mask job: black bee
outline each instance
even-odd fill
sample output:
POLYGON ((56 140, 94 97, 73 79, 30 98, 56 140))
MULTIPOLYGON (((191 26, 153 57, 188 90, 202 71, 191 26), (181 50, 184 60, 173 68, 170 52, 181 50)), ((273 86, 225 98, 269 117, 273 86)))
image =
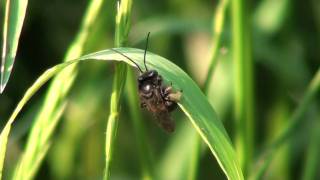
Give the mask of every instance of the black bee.
POLYGON ((148 41, 150 33, 149 31, 147 38, 146 45, 144 56, 144 61, 145 71, 143 72, 139 65, 127 56, 120 52, 112 48, 112 50, 120 54, 128 59, 135 64, 141 73, 138 78, 138 90, 140 99, 140 103, 141 107, 146 109, 154 114, 157 120, 157 122, 162 128, 168 132, 173 132, 175 128, 175 124, 173 120, 172 120, 170 116, 170 112, 177 108, 177 103, 180 99, 182 91, 174 92, 172 88, 172 83, 170 86, 164 85, 161 77, 156 70, 148 70, 146 63, 146 54, 148 45, 148 41))

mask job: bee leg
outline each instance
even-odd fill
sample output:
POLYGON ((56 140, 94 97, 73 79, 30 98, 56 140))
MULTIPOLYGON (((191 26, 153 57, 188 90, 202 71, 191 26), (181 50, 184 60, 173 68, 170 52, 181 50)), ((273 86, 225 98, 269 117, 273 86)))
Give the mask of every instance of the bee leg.
POLYGON ((168 100, 165 101, 165 106, 167 107, 169 112, 174 111, 172 110, 176 109, 177 105, 175 102, 168 100))
POLYGON ((182 94, 181 91, 177 91, 179 92, 173 92, 175 93, 171 92, 171 93, 167 95, 166 99, 170 101, 177 102, 179 102, 181 98, 182 94))
POLYGON ((172 94, 172 86, 169 86, 163 89, 163 96, 165 97, 168 96, 171 92, 172 94))
POLYGON ((146 108, 147 105, 145 104, 147 103, 141 102, 140 105, 141 108, 146 108))
MULTIPOLYGON (((173 92, 172 88, 173 89, 172 81, 171 83, 170 81, 170 86, 169 86, 165 88, 164 89, 164 95, 167 95, 173 92)), ((181 89, 177 91, 181 92, 179 93, 181 93, 184 91, 181 89)))
POLYGON ((174 103, 175 102, 170 101, 166 100, 168 101, 165 101, 165 105, 168 107, 172 106, 174 103))

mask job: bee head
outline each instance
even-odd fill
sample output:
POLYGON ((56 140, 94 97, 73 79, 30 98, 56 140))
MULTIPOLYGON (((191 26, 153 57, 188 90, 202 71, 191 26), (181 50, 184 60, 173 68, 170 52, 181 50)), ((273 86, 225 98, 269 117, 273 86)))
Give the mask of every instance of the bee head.
POLYGON ((147 71, 141 74, 138 78, 138 82, 141 83, 142 83, 146 81, 152 81, 156 79, 158 75, 158 72, 154 70, 149 70, 151 71, 147 71))
POLYGON ((161 78, 158 74, 158 72, 154 70, 150 70, 145 72, 138 77, 138 84, 139 90, 145 94, 146 95, 151 96, 152 94, 153 89, 161 84, 161 78))

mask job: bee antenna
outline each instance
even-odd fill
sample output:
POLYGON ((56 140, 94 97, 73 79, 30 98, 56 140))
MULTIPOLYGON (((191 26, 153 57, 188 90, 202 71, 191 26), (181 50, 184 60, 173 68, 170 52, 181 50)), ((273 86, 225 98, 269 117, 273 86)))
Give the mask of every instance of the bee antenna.
POLYGON ((125 57, 129 60, 134 64, 135 64, 137 68, 138 68, 141 73, 143 73, 143 72, 139 65, 134 61, 130 58, 121 52, 117 50, 111 48, 111 50, 125 57))
POLYGON ((148 69, 146 65, 146 55, 148 46, 148 42, 150 34, 150 33, 149 31, 147 35, 146 46, 144 54, 144 65, 147 72, 148 70, 148 69))

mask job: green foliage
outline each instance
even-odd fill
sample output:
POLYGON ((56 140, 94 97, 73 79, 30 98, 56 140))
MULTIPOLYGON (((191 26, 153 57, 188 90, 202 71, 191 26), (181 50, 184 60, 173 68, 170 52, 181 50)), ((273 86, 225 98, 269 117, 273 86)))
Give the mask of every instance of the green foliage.
POLYGON ((320 91, 320 69, 318 69, 318 70, 311 82, 310 82, 306 91, 304 97, 289 119, 288 123, 286 125, 283 129, 280 134, 269 146, 270 147, 265 148, 263 153, 260 156, 258 160, 258 164, 254 167, 254 170, 252 174, 252 178, 255 179, 259 179, 262 177, 271 161, 275 153, 284 143, 290 139, 299 125, 302 121, 303 119, 302 117, 307 110, 308 107, 310 107, 312 100, 316 98, 320 91))
POLYGON ((320 2, 316 0, 299 1, 277 0, 248 1, 244 0, 196 1, 133 1, 129 0, 113 1, 94 0, 77 2, 58 0, 53 2, 18 0, 9 0, 0 2, 0 22, 3 34, 0 90, 7 88, 0 96, 0 122, 3 126, 0 136, 0 179, 103 179, 169 179, 291 179, 297 177, 304 179, 319 179, 319 131, 319 112, 320 72, 319 68, 320 22, 320 2), (172 83, 175 90, 183 89, 180 108, 171 114, 176 123, 176 132, 165 135, 152 121, 152 115, 140 109, 135 72, 128 64, 133 65, 129 60, 109 49, 117 47, 141 66, 147 32, 151 32, 147 60, 148 67, 155 69, 163 76, 164 84, 172 83), (62 56, 65 63, 55 66, 39 76, 39 72, 59 62, 62 56), (50 78, 54 78, 46 90, 39 90, 50 78), (110 59, 114 64, 100 62, 110 59), (39 77, 33 86, 28 85, 39 77), (139 49, 123 47, 138 47, 139 49))
MULTIPOLYGON (((212 151, 228 178, 233 179, 243 179, 242 174, 237 162, 237 158, 235 158, 235 154, 227 134, 222 124, 218 119, 214 111, 202 93, 200 89, 188 75, 175 65, 166 59, 154 54, 148 53, 147 55, 148 61, 147 66, 158 71, 164 78, 167 81, 175 82, 174 89, 184 89, 182 98, 179 104, 180 107, 191 121, 195 128, 212 151)), ((131 65, 135 65, 127 59, 123 59, 121 55, 113 53, 115 51, 106 50, 81 57, 79 60, 70 61, 60 65, 58 65, 48 70, 29 88, 24 97, 20 102, 7 124, 4 131, 1 134, 1 142, 7 142, 7 140, 11 125, 23 106, 37 91, 45 82, 71 64, 82 60, 82 61, 91 59, 102 60, 114 60, 123 61, 131 65)), ((137 49, 123 48, 119 50, 135 60, 139 65, 143 65, 143 61, 140 55, 143 55, 143 51, 137 49)), ((6 143, 1 143, 1 149, 6 149, 6 143)), ((4 156, 5 152, 1 155, 4 156)))
MULTIPOLYGON (((110 101, 110 111, 107 123, 106 136, 106 145, 105 150, 106 162, 106 166, 104 174, 104 179, 106 180, 110 179, 111 169, 111 165, 113 157, 115 147, 118 124, 120 113, 120 103, 124 86, 126 81, 127 71, 127 65, 121 62, 115 65, 115 75, 113 80, 112 91, 110 101)), ((132 1, 130 0, 123 0, 122 2, 118 1, 117 8, 116 22, 115 39, 115 47, 125 46, 127 41, 127 37, 129 32, 130 24, 131 11, 132 1)))
POLYGON ((235 85, 234 88, 235 130, 236 128, 235 141, 236 151, 245 175, 247 175, 248 170, 253 158, 254 142, 254 121, 254 86, 253 82, 254 72, 251 48, 251 32, 248 9, 249 9, 249 2, 245 0, 232 0, 232 29, 233 39, 232 43, 233 59, 234 68, 233 72, 235 85))
MULTIPOLYGON (((45 98, 44 103, 36 118, 30 134, 28 140, 24 153, 20 160, 15 172, 14 179, 33 179, 34 176, 39 167, 51 144, 51 136, 55 130, 55 126, 61 118, 56 116, 60 114, 61 105, 63 108, 66 103, 64 99, 70 89, 77 74, 77 65, 71 65, 54 78, 53 82, 52 82, 45 98), (45 138, 39 138, 41 137, 47 137, 45 138)), ((64 61, 77 58, 83 53, 85 43, 89 35, 89 31, 97 17, 100 8, 101 8, 103 1, 101 0, 92 0, 89 5, 78 33, 67 52, 66 53, 64 61)))
POLYGON ((5 15, 3 31, 3 35, 2 58, 0 71, 1 75, 0 88, 0 93, 2 93, 8 81, 13 68, 13 66, 17 51, 19 39, 25 16, 28 2, 28 0, 7 0, 6 2, 5 15))

